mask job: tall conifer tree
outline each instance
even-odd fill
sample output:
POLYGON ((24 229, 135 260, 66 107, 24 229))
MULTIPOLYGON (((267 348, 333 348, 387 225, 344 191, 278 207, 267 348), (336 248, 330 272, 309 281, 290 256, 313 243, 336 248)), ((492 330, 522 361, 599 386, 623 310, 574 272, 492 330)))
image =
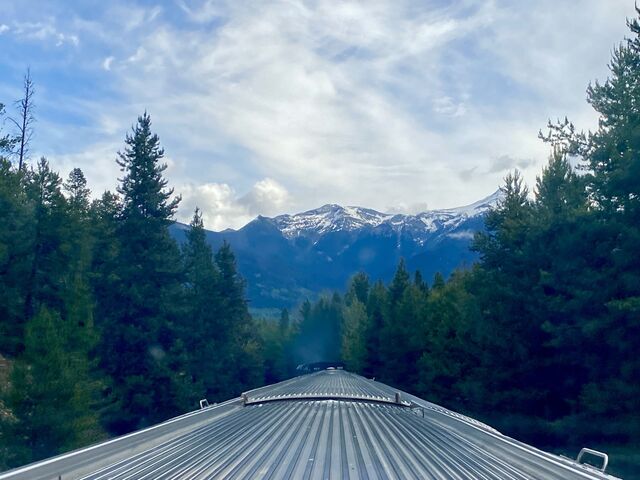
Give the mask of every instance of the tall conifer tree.
POLYGON ((117 162, 124 174, 118 190, 122 197, 122 206, 116 232, 119 242, 117 264, 114 274, 117 278, 116 293, 111 299, 109 315, 102 327, 104 333, 100 347, 102 367, 113 381, 113 403, 106 419, 107 425, 113 433, 121 433, 159 421, 177 413, 187 406, 178 405, 176 379, 168 367, 172 359, 167 357, 172 348, 175 337, 174 333, 181 293, 181 278, 178 246, 167 231, 180 200, 168 186, 163 174, 167 166, 162 161, 164 154, 157 135, 152 133, 150 116, 146 113, 139 117, 137 123, 125 140, 125 150, 119 153, 117 162))

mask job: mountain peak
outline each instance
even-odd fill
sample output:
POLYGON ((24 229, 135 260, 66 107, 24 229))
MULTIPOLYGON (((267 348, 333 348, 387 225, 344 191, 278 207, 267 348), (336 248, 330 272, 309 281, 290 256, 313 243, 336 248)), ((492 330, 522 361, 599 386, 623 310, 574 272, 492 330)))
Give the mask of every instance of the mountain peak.
POLYGON ((454 228, 464 220, 473 217, 483 215, 488 209, 497 204, 502 194, 498 191, 470 205, 450 209, 434 210, 426 211, 415 215, 382 213, 375 210, 356 206, 343 206, 336 204, 326 204, 316 209, 310 210, 296 214, 287 214, 274 217, 273 222, 286 238, 294 238, 302 236, 311 237, 318 237, 329 232, 340 231, 352 231, 376 228, 386 226, 397 232, 401 231, 412 230, 415 236, 420 236, 420 231, 427 233, 443 227, 448 228, 454 228))
MULTIPOLYGON (((253 307, 293 307, 301 300, 324 290, 342 288, 355 272, 364 271, 373 279, 391 280, 400 257, 405 258, 409 270, 419 269, 427 279, 437 272, 446 275, 460 265, 472 263, 478 256, 468 248, 475 233, 482 230, 484 225, 483 215, 503 197, 497 192, 468 206, 449 209, 432 210, 413 215, 383 213, 367 208, 329 204, 302 213, 271 217, 259 216, 241 229, 207 233, 207 239, 217 248, 228 240, 236 254, 240 273, 247 279, 248 293, 253 307)), ((172 230, 174 235, 184 241, 186 226, 175 225, 172 230)))

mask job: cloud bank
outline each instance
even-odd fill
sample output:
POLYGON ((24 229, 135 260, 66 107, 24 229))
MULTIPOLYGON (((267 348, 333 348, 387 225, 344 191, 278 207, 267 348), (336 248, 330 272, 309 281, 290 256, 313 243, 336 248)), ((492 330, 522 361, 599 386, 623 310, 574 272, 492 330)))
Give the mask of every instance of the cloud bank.
MULTIPOLYGON (((148 109, 172 163, 167 173, 171 183, 184 197, 178 218, 188 220, 195 205, 201 206, 208 228, 238 227, 257 214, 270 215, 313 208, 325 203, 359 205, 390 211, 453 207, 472 202, 496 190, 509 169, 520 168, 531 183, 549 154, 536 135, 549 118, 568 116, 584 127, 594 126, 595 117, 584 100, 588 81, 605 78, 611 48, 626 35, 624 17, 634 15, 632 2, 625 0, 562 2, 543 0, 525 5, 518 1, 474 0, 412 2, 400 0, 348 1, 179 1, 152 6, 118 0, 89 8, 54 0, 41 9, 4 6, 0 40, 8 57, 3 66, 18 80, 22 63, 14 61, 20 51, 41 88, 37 147, 63 169, 72 161, 84 169, 96 191, 113 187, 118 172, 113 160, 129 126, 141 112, 148 109)), ((0 85, 0 99, 12 92, 0 85)))

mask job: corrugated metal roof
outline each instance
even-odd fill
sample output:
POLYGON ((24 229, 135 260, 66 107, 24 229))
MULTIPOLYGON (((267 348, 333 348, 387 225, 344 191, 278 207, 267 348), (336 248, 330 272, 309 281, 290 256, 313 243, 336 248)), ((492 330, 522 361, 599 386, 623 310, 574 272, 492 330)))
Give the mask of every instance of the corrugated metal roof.
POLYGON ((277 384, 259 388, 245 393, 247 403, 261 402, 275 400, 315 398, 321 397, 336 399, 345 398, 357 400, 359 399, 395 403, 397 393, 401 392, 400 401, 438 412, 450 416, 497 433, 495 429, 472 418, 460 414, 393 388, 385 384, 342 370, 326 370, 291 379, 277 384))
POLYGON ((386 385, 369 380, 361 376, 350 373, 343 370, 326 370, 312 374, 306 375, 273 385, 253 390, 245 394, 249 403, 298 398, 316 398, 320 397, 337 399, 341 398, 356 399, 390 402, 394 402, 396 390, 386 385))
MULTIPOLYGON (((252 479, 382 479, 406 478, 427 479, 602 479, 611 477, 513 440, 477 421, 454 413, 406 393, 401 393, 402 403, 398 403, 397 391, 389 386, 340 370, 319 372, 248 392, 240 399, 202 410, 208 420, 177 432, 174 437, 128 454, 123 453, 127 439, 123 439, 119 455, 80 475, 70 470, 62 478, 82 478, 86 480, 243 478, 252 479)), ((51 459, 35 475, 14 478, 45 478, 45 472, 57 479, 56 459, 51 459)), ((65 456, 67 464, 76 455, 86 456, 89 449, 65 456)), ((101 445, 92 447, 96 458, 101 458, 101 445)), ((29 467, 21 473, 29 475, 29 467)))
POLYGON ((209 478, 318 479, 341 478, 370 479, 405 478, 448 478, 523 479, 530 478, 504 460, 489 454, 451 430, 443 429, 406 408, 375 403, 324 400, 281 402, 252 405, 230 415, 215 424, 203 427, 184 438, 180 438, 86 478, 93 480, 134 478, 139 479, 158 479, 173 478, 192 479, 209 478))

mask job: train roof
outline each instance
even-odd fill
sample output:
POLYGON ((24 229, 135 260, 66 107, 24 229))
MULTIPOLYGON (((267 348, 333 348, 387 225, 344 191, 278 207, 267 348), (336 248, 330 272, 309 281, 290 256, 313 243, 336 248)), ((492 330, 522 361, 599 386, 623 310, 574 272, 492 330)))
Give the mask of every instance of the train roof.
POLYGON ((547 453, 503 435, 487 425, 381 383, 343 370, 331 369, 310 374, 244 393, 238 398, 204 408, 131 434, 1 474, 0 480, 60 478, 107 479, 201 479, 220 478, 281 479, 381 479, 402 478, 431 479, 609 479, 613 477, 565 458, 547 453))

